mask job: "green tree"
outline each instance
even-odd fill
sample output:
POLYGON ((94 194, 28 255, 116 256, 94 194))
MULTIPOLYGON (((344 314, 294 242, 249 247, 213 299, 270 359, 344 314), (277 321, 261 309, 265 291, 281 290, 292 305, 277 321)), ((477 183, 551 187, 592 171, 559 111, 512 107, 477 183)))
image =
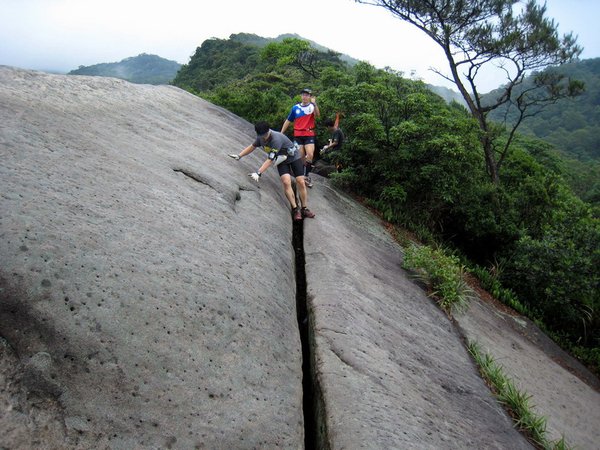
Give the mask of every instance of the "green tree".
POLYGON ((264 120, 274 128, 280 127, 289 109, 290 100, 287 94, 288 87, 286 78, 276 74, 271 73, 245 77, 243 80, 237 80, 203 93, 202 97, 211 102, 219 105, 253 123, 264 120))
POLYGON ((589 206, 573 196, 568 190, 561 188, 557 196, 558 204, 550 213, 550 217, 535 236, 526 234, 516 243, 512 257, 508 261, 507 267, 503 278, 527 304, 541 312, 545 322, 555 330, 568 333, 575 340, 582 337, 584 342, 596 347, 600 342, 600 251, 600 220, 592 218, 589 206))
POLYGON ((196 93, 209 90, 235 80, 239 80, 251 73, 256 73, 265 69, 260 66, 259 48, 229 40, 215 39, 208 39, 202 43, 201 47, 197 48, 195 53, 190 59, 189 63, 181 67, 172 84, 196 93))
POLYGON ((546 7, 537 5, 536 0, 529 0, 516 16, 515 9, 520 2, 516 0, 355 0, 360 3, 383 7, 402 20, 408 22, 424 32, 442 48, 448 62, 451 75, 447 76, 437 72, 456 85, 480 127, 480 140, 483 148, 488 174, 493 182, 498 183, 501 166, 509 152, 510 146, 516 131, 523 119, 538 112, 540 108, 561 98, 576 95, 583 89, 582 83, 566 79, 565 75, 552 71, 540 71, 546 67, 563 64, 577 57, 582 51, 571 33, 559 38, 555 22, 545 16, 546 7), (477 76, 489 66, 501 67, 506 75, 506 82, 499 95, 488 103, 483 103, 477 84, 477 76), (508 138, 500 144, 498 138, 501 132, 487 117, 489 112, 503 105, 509 105, 517 110, 517 118, 508 131, 508 138), (515 88, 523 83, 526 75, 533 71, 535 75, 531 87, 518 92, 515 88))
POLYGON ((334 64, 341 65, 338 53, 330 51, 326 53, 319 51, 310 45, 308 41, 295 38, 286 38, 281 42, 272 42, 268 44, 262 49, 261 54, 262 59, 269 62, 274 68, 282 68, 286 66, 294 67, 309 76, 311 80, 315 80, 319 78, 321 72, 327 64, 334 64))

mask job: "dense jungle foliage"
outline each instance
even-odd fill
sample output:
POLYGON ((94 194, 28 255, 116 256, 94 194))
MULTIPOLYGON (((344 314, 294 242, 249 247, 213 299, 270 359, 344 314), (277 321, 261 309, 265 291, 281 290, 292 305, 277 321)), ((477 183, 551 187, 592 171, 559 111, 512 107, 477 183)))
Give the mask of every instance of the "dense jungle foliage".
MULTIPOLYGON (((409 80, 390 70, 379 70, 363 62, 349 67, 333 52, 319 52, 304 41, 292 38, 259 46, 228 40, 212 39, 204 42, 174 80, 175 84, 226 108, 251 122, 267 120, 275 130, 281 127, 301 88, 310 87, 316 94, 322 113, 321 122, 341 111, 341 127, 348 138, 340 153, 327 156, 342 164, 343 171, 331 175, 340 186, 363 198, 389 221, 412 230, 425 240, 442 242, 469 261, 468 265, 486 267, 491 277, 516 296, 533 318, 552 335, 591 366, 600 367, 600 222, 592 206, 579 198, 568 184, 565 166, 552 145, 530 136, 520 134, 503 166, 498 184, 491 182, 487 174, 477 125, 466 109, 457 103, 448 104, 421 82, 409 80)), ((321 124, 318 131, 318 148, 327 142, 328 131, 321 124)))

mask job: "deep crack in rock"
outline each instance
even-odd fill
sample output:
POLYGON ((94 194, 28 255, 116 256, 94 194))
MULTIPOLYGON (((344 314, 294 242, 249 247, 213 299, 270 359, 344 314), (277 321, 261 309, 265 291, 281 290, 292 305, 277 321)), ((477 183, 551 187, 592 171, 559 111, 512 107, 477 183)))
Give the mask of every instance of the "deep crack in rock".
POLYGON ((314 398, 314 388, 315 384, 311 368, 310 323, 307 302, 307 290, 303 234, 303 221, 293 221, 293 246, 295 254, 296 282, 296 303, 297 317, 302 349, 303 389, 303 409, 305 433, 305 449, 310 450, 324 448, 318 443, 317 430, 317 410, 314 398))

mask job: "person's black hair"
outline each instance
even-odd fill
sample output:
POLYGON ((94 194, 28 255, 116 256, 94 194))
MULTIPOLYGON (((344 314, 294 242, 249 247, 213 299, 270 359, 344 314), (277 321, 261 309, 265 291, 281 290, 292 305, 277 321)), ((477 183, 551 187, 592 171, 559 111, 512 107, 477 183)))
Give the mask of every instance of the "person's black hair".
POLYGON ((326 127, 333 127, 335 122, 333 119, 326 119, 324 123, 326 127))
POLYGON ((258 136, 262 136, 263 135, 269 131, 270 127, 268 123, 264 121, 260 121, 255 124, 255 130, 258 136))

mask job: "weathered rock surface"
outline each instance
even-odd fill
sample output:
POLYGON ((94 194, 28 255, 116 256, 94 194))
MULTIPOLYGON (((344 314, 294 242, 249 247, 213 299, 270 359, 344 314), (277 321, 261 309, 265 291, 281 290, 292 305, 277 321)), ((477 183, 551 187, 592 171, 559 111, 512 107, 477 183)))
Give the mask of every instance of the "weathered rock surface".
POLYGON ((355 202, 331 188, 326 180, 318 178, 311 192, 310 203, 318 218, 305 221, 304 233, 307 286, 314 341, 314 367, 320 403, 320 422, 324 440, 331 449, 367 448, 372 449, 523 449, 531 447, 522 435, 514 429, 511 420, 494 398, 480 377, 453 325, 401 268, 402 253, 375 217, 355 202))
POLYGON ((600 450, 600 381, 583 366, 567 354, 538 329, 536 325, 526 318, 500 310, 477 298, 465 313, 456 316, 457 323, 466 338, 479 344, 482 351, 491 355, 520 390, 531 396, 529 403, 534 411, 547 419, 547 434, 550 440, 558 440, 564 437, 566 443, 572 447, 582 450, 600 450))
MULTIPOLYGON (((0 67, 0 403, 0 449, 135 448, 279 449, 304 447, 301 350, 296 312, 296 289, 291 220, 278 180, 272 169, 256 185, 245 176, 263 161, 257 154, 236 163, 225 155, 245 147, 253 137, 252 125, 225 111, 174 87, 135 85, 116 79, 59 76, 0 67)), ((375 217, 316 175, 317 181, 310 193, 310 206, 318 215, 304 224, 310 318, 322 448, 343 449, 531 448, 485 386, 465 349, 458 330, 401 268, 402 253, 375 217)), ((540 359, 539 365, 523 365, 519 380, 536 380, 536 371, 556 369, 529 346, 512 338, 497 338, 504 330, 486 319, 495 315, 476 308, 459 320, 463 334, 475 337, 504 360, 540 359)), ((566 394, 574 397, 570 405, 564 396, 548 408, 563 408, 565 417, 585 394, 594 402, 596 397, 578 386, 566 394)), ((575 443, 584 447, 594 440, 593 414, 575 443)), ((560 417, 549 420, 550 431, 569 434, 569 424, 560 417)), ((542 378, 559 392, 568 379, 542 378)))
POLYGON ((264 176, 259 187, 245 176, 263 160, 258 154, 236 163, 225 154, 243 149, 253 137, 251 124, 175 87, 136 85, 110 78, 62 76, 0 67, 0 290, 1 382, 0 448, 300 448, 303 444, 301 351, 295 309, 295 287, 291 221, 276 176, 264 176))

